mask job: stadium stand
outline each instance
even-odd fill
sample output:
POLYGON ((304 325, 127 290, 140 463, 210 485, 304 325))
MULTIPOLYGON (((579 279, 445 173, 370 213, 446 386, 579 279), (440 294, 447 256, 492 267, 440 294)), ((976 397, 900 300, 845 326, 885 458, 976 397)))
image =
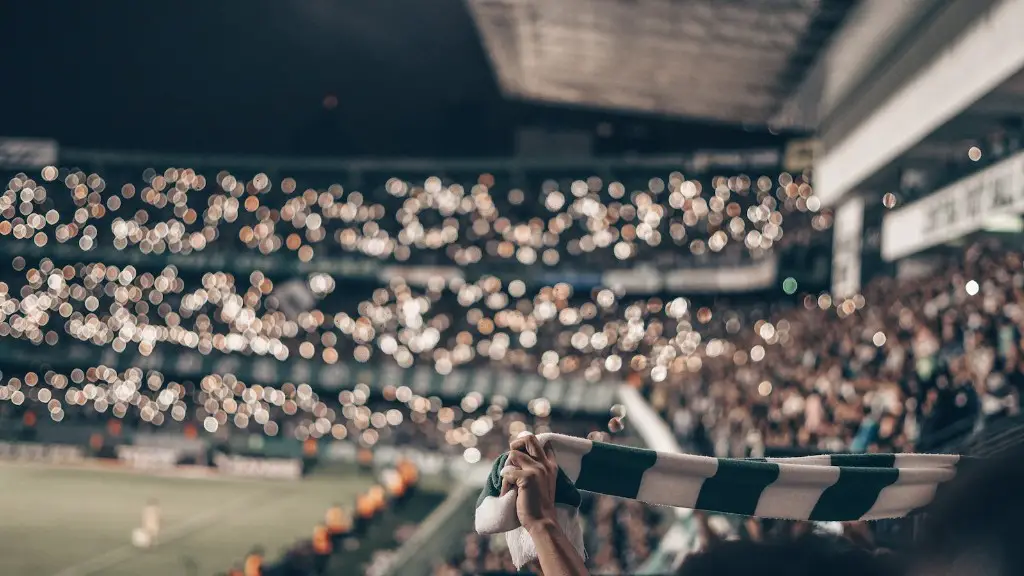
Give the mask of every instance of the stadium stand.
MULTIPOLYGON (((805 451, 899 451, 921 447, 979 428, 987 418, 1018 413, 1021 381, 1017 325, 1021 255, 992 241, 979 243, 941 265, 943 273, 926 282, 876 278, 855 298, 834 302, 826 292, 764 303, 759 296, 661 296, 634 287, 593 288, 577 273, 556 267, 568 280, 544 286, 528 253, 551 254, 549 265, 588 253, 684 270, 697 266, 728 268, 823 242, 814 236, 831 225, 806 184, 789 176, 712 178, 708 188, 680 176, 623 179, 643 191, 620 194, 613 178, 532 180, 549 202, 527 208, 487 173, 466 187, 446 178, 390 179, 367 196, 338 186, 319 193, 284 178, 279 192, 264 173, 242 181, 224 171, 209 180, 188 168, 146 172, 139 186, 111 184, 95 173, 44 168, 38 180, 18 173, 8 181, 0 232, 47 255, 50 241, 70 250, 38 258, 14 255, 2 285, 5 372, 0 405, 5 440, 66 446, 73 438, 84 455, 131 460, 123 439, 165 434, 207 439, 201 456, 177 450, 171 465, 217 465, 217 458, 287 456, 307 475, 332 458, 368 462, 389 445, 474 463, 490 461, 517 432, 554 430, 581 436, 619 430, 629 417, 598 391, 617 373, 643 393, 686 449, 721 456, 754 456, 805 451), (361 259, 405 267, 390 277, 236 269, 235 273, 208 268, 228 254, 252 250, 261 254, 254 262, 272 262, 279 251, 295 251, 299 262, 313 261, 314 247, 331 240, 361 259), (578 379, 576 399, 566 405, 549 387, 567 377, 578 379), (275 368, 295 357, 338 370, 315 373, 275 368), (141 253, 130 265, 100 263, 111 253, 115 259, 141 253), (231 362, 238 355, 272 358, 268 363, 231 362), (201 213, 188 205, 198 192, 208 199, 201 213), (738 250, 739 260, 724 253, 715 237, 738 250), (682 260, 659 240, 690 251, 682 260), (295 457, 304 441, 313 443, 305 459, 295 457), (171 264, 161 259, 167 252, 184 257, 171 264)), ((649 557, 660 531, 645 507, 598 498, 591 503, 596 573, 636 569, 649 557)), ((507 569, 507 559, 489 542, 467 535, 464 548, 437 572, 507 569)), ((387 544, 401 525, 388 524, 381 545, 362 548, 359 563, 387 564, 367 554, 387 544)), ((288 553, 289 563, 311 555, 309 542, 288 553)))

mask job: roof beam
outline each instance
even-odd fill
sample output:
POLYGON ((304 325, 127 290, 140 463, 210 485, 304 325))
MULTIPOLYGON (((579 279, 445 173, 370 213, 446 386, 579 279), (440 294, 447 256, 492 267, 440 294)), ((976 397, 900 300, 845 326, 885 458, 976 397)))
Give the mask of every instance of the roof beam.
MULTIPOLYGON (((1019 26, 1024 20, 1024 0, 998 0, 957 35, 943 39, 944 51, 934 55, 930 61, 924 63, 897 90, 862 121, 836 141, 815 164, 816 192, 824 204, 835 204, 849 191, 895 159, 1024 68, 1024 34, 1020 33, 1019 26)), ((957 9, 972 6, 953 2, 933 25, 943 27, 945 16, 958 15, 957 9)), ((934 42, 934 38, 922 33, 919 42, 934 42)))
POLYGON ((812 131, 817 129, 821 121, 832 113, 837 105, 853 91, 859 83, 873 71, 921 21, 944 0, 863 0, 849 16, 828 47, 818 57, 814 65, 796 90, 786 101, 771 122, 781 128, 812 131))

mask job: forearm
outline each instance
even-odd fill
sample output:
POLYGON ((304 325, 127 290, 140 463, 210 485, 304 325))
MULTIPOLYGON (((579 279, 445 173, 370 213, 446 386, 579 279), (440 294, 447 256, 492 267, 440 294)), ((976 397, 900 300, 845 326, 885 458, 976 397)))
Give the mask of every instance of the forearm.
POLYGON ((562 532, 555 521, 547 520, 528 527, 528 531, 534 543, 542 572, 546 576, 590 576, 583 560, 570 541, 562 532))

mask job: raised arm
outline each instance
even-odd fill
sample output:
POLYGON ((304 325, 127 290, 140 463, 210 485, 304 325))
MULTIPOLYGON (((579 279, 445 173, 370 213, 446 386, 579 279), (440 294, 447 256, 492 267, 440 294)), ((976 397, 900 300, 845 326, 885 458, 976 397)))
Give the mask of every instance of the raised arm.
POLYGON ((514 441, 511 445, 511 450, 506 466, 502 471, 503 482, 502 493, 507 492, 513 485, 517 487, 516 510, 520 522, 533 540, 542 572, 546 576, 588 576, 589 572, 585 566, 584 561, 558 525, 555 503, 555 488, 558 469, 551 446, 543 447, 534 435, 528 435, 514 441))

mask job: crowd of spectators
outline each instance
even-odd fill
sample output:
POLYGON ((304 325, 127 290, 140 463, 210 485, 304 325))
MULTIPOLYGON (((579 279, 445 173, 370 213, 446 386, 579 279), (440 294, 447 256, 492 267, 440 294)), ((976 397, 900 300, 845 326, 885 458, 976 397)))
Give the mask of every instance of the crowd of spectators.
POLYGON ((820 206, 802 175, 754 168, 749 175, 733 169, 683 174, 677 166, 636 166, 591 172, 511 169, 485 173, 461 171, 407 173, 362 171, 357 174, 328 174, 312 171, 277 177, 271 164, 262 172, 172 167, 159 170, 105 165, 101 174, 87 168, 45 166, 38 174, 10 173, 6 191, 0 197, 0 235, 46 247, 49 243, 76 245, 84 251, 136 250, 156 258, 163 254, 293 254, 301 263, 343 252, 362 255, 379 262, 466 266, 483 263, 490 269, 521 270, 525 266, 584 268, 637 260, 663 266, 685 266, 707 255, 759 257, 784 237, 783 219, 794 229, 811 224, 821 230, 829 225, 828 212, 816 219, 820 206))
MULTIPOLYGON (((783 214, 810 217, 818 229, 828 227, 830 215, 819 210, 808 185, 797 175, 685 178, 675 172, 661 176, 598 177, 537 180, 532 174, 523 176, 522 187, 540 190, 541 204, 525 202, 523 190, 490 174, 475 176, 475 183, 457 184, 465 178, 388 179, 367 195, 338 186, 302 193, 290 177, 275 185, 264 173, 242 182, 226 171, 207 177, 187 169, 148 170, 138 188, 128 181, 116 186, 97 174, 47 167, 36 177, 13 175, 2 198, 0 232, 27 246, 74 243, 83 251, 79 263, 17 255, 0 277, 0 337, 58 349, 65 342, 88 342, 117 354, 135 348, 144 355, 190 349, 203 354, 244 354, 284 360, 297 357, 330 363, 394 363, 401 367, 424 363, 443 376, 466 364, 484 364, 538 374, 548 379, 579 375, 591 381, 613 378, 695 352, 704 308, 691 323, 687 299, 624 301, 623 294, 606 288, 579 294, 567 283, 538 287, 513 276, 484 275, 470 280, 433 274, 421 286, 398 276, 383 284, 347 283, 325 274, 313 274, 294 282, 255 270, 243 276, 217 271, 197 272, 159 264, 161 253, 236 252, 249 231, 263 239, 250 247, 269 259, 275 251, 296 249, 298 260, 307 260, 305 248, 325 240, 330 225, 344 249, 348 230, 364 245, 379 231, 399 240, 382 259, 403 262, 398 244, 416 253, 434 250, 432 233, 456 252, 485 254, 487 267, 506 258, 506 243, 525 264, 531 250, 554 250, 546 265, 606 247, 626 261, 642 243, 658 258, 680 252, 675 244, 686 244, 694 254, 715 253, 731 242, 763 255, 782 237, 783 214), (106 249, 145 255, 155 266, 105 264, 86 257, 104 257, 106 249), (436 230, 421 227, 423 218, 447 215, 436 230), (208 200, 201 213, 188 203, 200 195, 208 200), (289 226, 298 230, 285 237, 273 231, 289 226), (114 216, 132 212, 131 222, 114 216)), ((218 428, 228 421, 276 435, 281 425, 269 416, 276 406, 287 412, 326 412, 301 385, 274 390, 241 382, 235 374, 212 375, 193 385, 136 369, 117 374, 98 365, 95 370, 13 376, 0 388, 0 401, 38 401, 35 379, 54 389, 41 396, 51 419, 63 420, 67 402, 124 417, 131 411, 150 425, 190 419, 190 404, 201 405, 218 428)), ((296 434, 342 436, 345 423, 316 413, 314 426, 295 426, 296 434)), ((455 255, 449 264, 467 265, 455 255)))
MULTIPOLYGON (((581 372, 602 380, 615 373, 638 384, 682 439, 719 455, 759 454, 768 448, 800 447, 821 450, 907 450, 913 448, 923 431, 938 430, 973 416, 1017 410, 1022 378, 1020 352, 1021 257, 1017 252, 986 244, 977 244, 936 264, 935 272, 924 278, 876 278, 856 297, 836 303, 826 294, 805 296, 798 305, 698 304, 695 300, 649 298, 620 301, 612 290, 596 290, 592 298, 574 299, 569 286, 555 287, 519 300, 519 313, 490 317, 471 303, 458 314, 435 316, 424 323, 460 318, 464 322, 434 337, 451 348, 433 350, 434 366, 443 373, 452 367, 448 359, 461 353, 523 370, 531 367, 548 379, 581 372), (471 327, 465 319, 480 316, 471 327)), ((307 385, 264 386, 241 382, 231 374, 207 376, 197 383, 180 383, 159 373, 132 369, 119 374, 106 367, 59 374, 54 372, 10 374, 0 386, 0 406, 43 404, 52 419, 63 419, 68 405, 91 406, 99 413, 109 409, 118 417, 134 416, 154 425, 194 418, 198 414, 240 427, 259 426, 276 434, 283 422, 272 416, 289 415, 288 434, 345 437, 355 433, 372 442, 374 431, 405 420, 407 416, 369 409, 369 389, 359 388, 330 399, 307 385)), ((444 411, 439 399, 417 398, 405 387, 389 387, 385 400, 402 402, 420 412, 434 411, 450 422, 479 410, 486 418, 470 420, 468 427, 488 430, 494 415, 509 407, 500 400, 471 395, 444 411)), ((397 320, 383 320, 377 348, 391 350, 398 361, 413 355, 398 339, 415 340, 397 320)), ((0 303, 9 314, 9 330, 28 321, 27 304, 47 297, 51 290, 0 303)), ((379 313, 387 317, 404 308, 394 299, 353 322, 375 333, 374 326, 361 320, 379 313)), ((345 321, 338 332, 324 331, 319 339, 343 342, 345 321)), ((73 328, 80 313, 71 312, 64 326, 73 328)), ((150 328, 125 325, 118 334, 150 328)), ((98 324, 109 328, 117 312, 98 324)), ((46 307, 35 314, 59 317, 46 307)), ((459 301, 440 300, 452 310, 459 301)), ((223 308, 204 317, 223 316, 223 308)))
MULTIPOLYGON (((372 397, 366 384, 332 395, 319 395, 307 386, 262 387, 254 386, 237 390, 238 403, 220 397, 221 407, 213 416, 201 406, 217 395, 204 386, 194 387, 190 383, 166 382, 151 373, 144 383, 137 383, 132 369, 121 373, 94 367, 82 372, 85 383, 75 384, 77 373, 67 375, 52 371, 7 373, 0 394, 0 440, 58 442, 75 441, 98 454, 111 454, 118 445, 131 440, 135 433, 157 432, 194 438, 205 433, 214 448, 245 452, 249 443, 244 433, 251 419, 257 426, 252 432, 261 437, 260 422, 275 424, 271 429, 288 441, 304 440, 303 449, 339 442, 370 452, 382 447, 410 448, 443 457, 461 458, 471 464, 489 461, 507 449, 508 439, 524 431, 541 432, 552 431, 576 436, 601 435, 609 423, 608 417, 531 413, 528 408, 511 407, 500 397, 485 403, 480 394, 470 393, 457 404, 446 404, 436 397, 424 397, 412 393, 407 387, 386 387, 382 397, 372 397), (103 405, 106 385, 126 398, 103 405), (162 420, 153 417, 163 410, 171 415, 162 420), (58 409, 60 423, 52 421, 58 409)), ((614 406, 610 415, 618 424, 625 413, 621 406, 614 406)))
POLYGON ((719 456, 763 455, 765 450, 798 448, 819 451, 909 451, 957 426, 968 430, 988 417, 1019 411, 1024 368, 1021 362, 1024 283, 1021 254, 990 242, 974 244, 958 254, 936 260, 925 277, 878 278, 869 283, 860 296, 836 303, 827 295, 805 297, 802 304, 776 313, 727 339, 708 339, 700 356, 701 370, 688 378, 643 383, 648 395, 683 441, 719 456))
MULTIPOLYGON (((962 251, 933 261, 927 276, 876 279, 867 285, 862 296, 834 303, 828 296, 806 297, 801 305, 773 310, 747 330, 730 330, 726 319, 721 337, 707 340, 698 355, 700 371, 672 375, 657 383, 648 375, 636 380, 688 449, 722 457, 740 457, 827 451, 914 451, 951 440, 950 433, 966 433, 983 427, 987 419, 1019 413, 1024 374, 1021 358, 1024 317, 1024 265, 1021 254, 993 242, 979 242, 962 251)), ((439 568, 437 574, 466 574, 484 570, 507 570, 508 555, 499 541, 468 534, 464 554, 439 568)), ((616 573, 636 567, 614 557, 627 547, 635 558, 645 558, 649 549, 637 540, 617 540, 592 549, 613 552, 591 560, 593 573, 616 573)), ((712 529, 702 516, 705 538, 721 539, 731 536, 762 533, 761 522, 712 529)), ((643 504, 608 500, 607 507, 634 519, 643 512, 643 504)), ((846 535, 872 547, 871 534, 862 527, 845 526, 846 535)), ((784 531, 807 531, 808 525, 779 524, 771 530, 775 539, 784 531)))
MULTIPOLYGON (((38 179, 15 175, 0 200, 0 234, 44 248, 49 242, 72 243, 98 257, 107 249, 148 254, 251 250, 266 257, 293 250, 299 262, 328 256, 324 242, 385 262, 468 266, 493 263, 495 272, 468 278, 432 274, 419 284, 398 276, 379 284, 315 274, 291 281, 253 270, 247 277, 220 271, 182 271, 173 266, 107 265, 84 256, 79 264, 14 257, 0 278, 0 339, 19 339, 60 350, 61 341, 84 341, 120 353, 132 346, 145 354, 161 349, 318 360, 327 364, 389 362, 405 368, 426 364, 443 376, 463 366, 483 364, 553 378, 622 379, 641 389, 689 450, 720 456, 760 456, 773 451, 902 451, 918 449, 945 431, 981 426, 987 416, 1018 412, 1024 377, 1024 268, 1020 252, 987 241, 935 260, 925 276, 874 279, 854 298, 836 301, 826 294, 809 294, 790 303, 630 295, 608 287, 578 293, 568 282, 539 287, 519 277, 503 260, 527 266, 635 260, 664 265, 683 247, 695 258, 743 247, 744 258, 761 256, 783 241, 782 218, 808 221, 785 236, 804 238, 832 223, 800 177, 684 179, 679 173, 620 184, 606 177, 536 183, 541 203, 527 202, 524 191, 479 174, 466 186, 438 177, 419 182, 394 177, 366 195, 337 186, 303 192, 291 178, 274 185, 264 173, 243 181, 224 171, 207 180, 187 168, 147 173, 142 186, 112 186, 96 174, 47 168, 38 179), (189 204, 202 189, 207 206, 189 204), (62 186, 72 197, 56 198, 62 186)), ((356 442, 359 446, 410 445, 479 463, 495 457, 520 430, 605 435, 605 422, 554 416, 545 409, 510 407, 507 400, 471 394, 455 402, 417 395, 404 386, 386 386, 380 398, 364 385, 329 395, 309 384, 265 385, 241 381, 235 374, 209 374, 196 383, 138 367, 120 372, 98 365, 69 371, 8 369, 0 383, 0 420, 20 422, 19 433, 30 433, 40 418, 66 424, 119 422, 137 429, 203 430, 224 437, 239 428, 300 439, 324 437, 356 442)), ((594 498, 587 513, 595 573, 633 570, 647 557, 658 534, 651 510, 639 504, 594 498)), ((508 558, 496 543, 468 535, 463 553, 437 569, 442 574, 504 568, 508 558)), ((622 426, 622 412, 615 407, 612 429, 622 426)))
POLYGON ((41 258, 12 253, 11 268, 0 271, 0 336, 51 345, 68 340, 90 342, 119 353, 131 347, 144 354, 181 347, 204 353, 240 353, 283 360, 298 357, 332 363, 394 362, 405 368, 416 362, 430 364, 442 375, 469 363, 484 363, 556 377, 577 373, 591 380, 618 376, 623 365, 644 351, 645 317, 671 321, 687 317, 685 302, 640 301, 630 309, 622 291, 578 289, 535 273, 538 268, 600 272, 636 260, 665 270, 702 261, 711 266, 730 265, 725 253, 742 253, 746 259, 764 256, 788 236, 808 241, 810 231, 829 228, 832 214, 821 210, 803 176, 789 174, 716 176, 630 170, 620 176, 568 178, 484 174, 468 177, 382 178, 364 193, 334 185, 304 191, 291 177, 273 183, 264 173, 243 181, 227 172, 206 176, 187 169, 148 170, 137 188, 124 174, 119 177, 46 167, 38 177, 14 174, 0 200, 0 237, 11 236, 15 245, 42 248, 41 258), (453 276, 442 268, 407 270, 384 281, 337 274, 225 270, 185 269, 161 263, 163 254, 214 254, 229 265, 248 250, 270 264, 277 252, 296 253, 284 260, 306 262, 354 250, 362 258, 394 264, 417 262, 425 254, 428 262, 477 272, 453 276), (77 257, 47 257, 46 246, 78 244, 77 257), (145 257, 128 265, 119 254, 145 257), (506 260, 518 261, 520 268, 504 266, 506 260))

